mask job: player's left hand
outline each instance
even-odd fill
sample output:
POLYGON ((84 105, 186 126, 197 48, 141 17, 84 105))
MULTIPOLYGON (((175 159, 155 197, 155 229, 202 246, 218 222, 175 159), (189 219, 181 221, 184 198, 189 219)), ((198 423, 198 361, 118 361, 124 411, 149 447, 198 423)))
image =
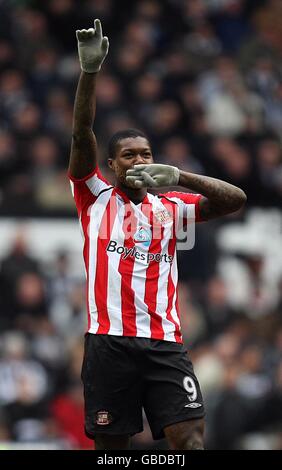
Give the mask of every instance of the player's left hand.
POLYGON ((179 179, 179 169, 173 166, 161 164, 137 164, 139 165, 134 165, 133 169, 127 170, 126 175, 126 181, 131 184, 137 188, 148 187, 153 187, 174 186, 178 185, 179 179))

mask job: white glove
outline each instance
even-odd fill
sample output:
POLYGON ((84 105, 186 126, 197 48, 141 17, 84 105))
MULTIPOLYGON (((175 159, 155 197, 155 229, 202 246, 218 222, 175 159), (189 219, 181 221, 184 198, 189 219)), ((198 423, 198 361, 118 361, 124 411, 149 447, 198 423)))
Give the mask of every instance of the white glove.
POLYGON ((103 37, 101 23, 99 19, 94 20, 94 28, 84 29, 76 31, 76 35, 78 43, 78 51, 81 68, 84 71, 88 73, 94 73, 99 71, 104 60, 108 52, 109 46, 109 41, 107 37, 103 37))
POLYGON ((134 165, 133 169, 129 169, 126 173, 126 181, 137 188, 150 187, 174 186, 178 185, 180 172, 178 168, 173 166, 161 164, 140 164, 138 165, 134 165))

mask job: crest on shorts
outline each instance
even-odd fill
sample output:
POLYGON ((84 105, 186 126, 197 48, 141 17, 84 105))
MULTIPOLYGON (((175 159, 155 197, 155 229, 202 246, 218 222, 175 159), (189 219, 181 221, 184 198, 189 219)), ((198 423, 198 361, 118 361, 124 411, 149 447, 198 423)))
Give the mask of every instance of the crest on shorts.
POLYGON ((166 209, 160 209, 155 212, 154 213, 155 218, 160 222, 163 223, 165 223, 173 221, 173 217, 171 213, 166 209))
POLYGON ((107 411, 101 410, 103 411, 98 411, 96 414, 96 424, 104 426, 110 424, 112 420, 110 413, 107 411))

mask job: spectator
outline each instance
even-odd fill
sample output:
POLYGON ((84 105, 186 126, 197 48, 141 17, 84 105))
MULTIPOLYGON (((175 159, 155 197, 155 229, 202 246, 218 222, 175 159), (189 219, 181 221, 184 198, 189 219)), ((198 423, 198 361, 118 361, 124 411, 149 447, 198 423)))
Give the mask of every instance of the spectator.
POLYGON ((4 410, 7 414, 10 428, 13 436, 16 440, 21 440, 20 428, 28 423, 32 424, 32 431, 33 439, 37 438, 41 428, 40 423, 40 418, 44 417, 44 402, 47 396, 49 387, 48 376, 45 370, 40 363, 28 357, 28 342, 22 334, 8 331, 2 339, 2 355, 0 363, 1 374, 0 385, 0 390, 1 402, 4 410))
POLYGON ((57 396, 50 405, 51 410, 51 414, 60 433, 64 437, 70 442, 71 446, 74 450, 84 449, 93 449, 93 441, 86 437, 84 431, 84 411, 83 398, 82 385, 80 381, 75 381, 69 385, 64 393, 57 396))

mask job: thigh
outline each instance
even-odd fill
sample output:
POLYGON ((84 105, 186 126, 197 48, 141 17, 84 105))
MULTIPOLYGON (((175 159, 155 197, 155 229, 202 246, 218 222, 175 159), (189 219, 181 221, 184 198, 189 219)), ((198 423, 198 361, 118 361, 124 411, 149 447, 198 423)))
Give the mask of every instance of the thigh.
POLYGON ((170 449, 177 450, 204 450, 204 443, 203 445, 204 438, 204 418, 199 418, 172 424, 164 428, 164 433, 167 439, 168 444, 170 449))
POLYGON ((142 431, 142 419, 141 388, 138 373, 132 355, 128 353, 126 346, 126 338, 107 335, 97 335, 87 334, 85 340, 85 349, 82 370, 82 379, 84 387, 85 411, 85 431, 88 437, 93 438, 98 434, 117 436, 131 435, 136 433, 142 431))
POLYGON ((182 422, 203 418, 205 414, 203 399, 199 383, 194 372, 193 366, 189 358, 185 346, 174 343, 160 341, 148 355, 148 360, 146 378, 144 389, 144 407, 152 432, 154 439, 159 439, 165 437, 164 428, 170 425, 182 422))

